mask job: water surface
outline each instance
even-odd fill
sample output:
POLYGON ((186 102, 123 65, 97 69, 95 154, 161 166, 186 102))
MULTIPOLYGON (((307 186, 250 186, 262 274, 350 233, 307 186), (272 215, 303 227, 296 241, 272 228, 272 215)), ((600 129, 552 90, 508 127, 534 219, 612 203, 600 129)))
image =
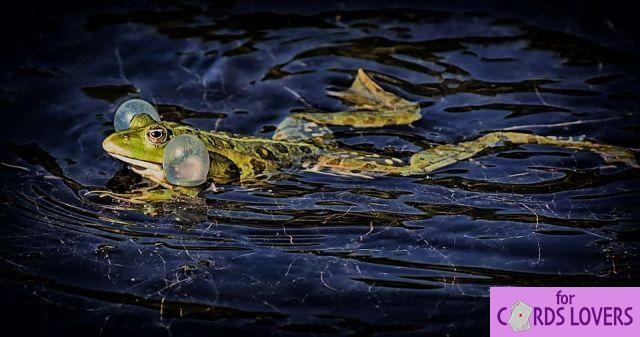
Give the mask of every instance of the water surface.
POLYGON ((161 3, 68 10, 63 18, 51 18, 32 29, 40 34, 8 61, 0 83, 0 108, 3 112, 0 205, 0 283, 4 320, 26 322, 25 334, 53 332, 70 335, 117 335, 137 333, 167 335, 226 333, 294 336, 305 333, 365 336, 400 335, 488 335, 488 288, 495 285, 639 285, 638 232, 640 185, 638 170, 608 165, 592 153, 530 145, 507 148, 418 177, 363 179, 292 171, 254 186, 224 185, 220 193, 207 192, 191 204, 166 204, 157 216, 146 215, 141 207, 98 197, 88 192, 105 189, 120 192, 148 184, 101 150, 101 140, 113 131, 112 116, 118 102, 138 96, 156 104, 163 118, 202 128, 268 137, 287 114, 303 110, 340 111, 343 103, 326 95, 327 90, 347 87, 360 66, 388 90, 421 104, 423 118, 412 125, 373 130, 340 128, 335 132, 343 146, 404 157, 431 145, 472 139, 492 130, 509 129, 545 135, 574 136, 631 148, 638 148, 639 110, 637 55, 623 29, 602 22, 588 26, 579 20, 478 7, 394 5, 390 10, 360 2, 350 8, 340 4, 271 6, 243 3, 217 6, 161 3))

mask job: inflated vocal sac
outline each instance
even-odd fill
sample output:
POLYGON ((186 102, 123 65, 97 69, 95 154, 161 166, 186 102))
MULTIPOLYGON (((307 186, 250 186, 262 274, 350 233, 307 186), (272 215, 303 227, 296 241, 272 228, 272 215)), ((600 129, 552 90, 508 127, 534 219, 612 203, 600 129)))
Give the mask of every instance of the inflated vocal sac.
POLYGON ((146 101, 139 99, 131 99, 122 103, 117 109, 114 116, 114 124, 116 132, 128 129, 134 116, 141 114, 148 114, 151 118, 157 122, 160 122, 160 117, 155 107, 146 101))
POLYGON ((197 136, 191 135, 181 135, 172 139, 167 145, 164 151, 163 158, 163 168, 165 177, 170 184, 180 186, 191 187, 200 185, 206 181, 210 165, 209 155, 205 145, 197 136))

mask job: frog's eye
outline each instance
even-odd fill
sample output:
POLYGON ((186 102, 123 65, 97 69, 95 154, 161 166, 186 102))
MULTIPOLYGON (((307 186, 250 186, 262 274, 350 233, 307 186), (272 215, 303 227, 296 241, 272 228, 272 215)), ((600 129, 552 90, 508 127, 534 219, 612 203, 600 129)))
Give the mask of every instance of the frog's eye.
POLYGON ((195 135, 181 135, 172 139, 167 145, 164 151, 163 158, 163 170, 167 181, 174 185, 191 187, 200 185, 206 181, 210 165, 210 158, 206 147, 202 141, 195 135))
POLYGON ((160 117, 154 106, 144 100, 138 99, 131 99, 122 103, 116 110, 114 118, 114 125, 117 132, 124 130, 129 129, 132 121, 135 116, 141 114, 146 114, 157 122, 160 122, 160 117))
POLYGON ((153 144, 157 145, 162 144, 167 141, 168 137, 168 131, 164 126, 160 125, 155 125, 150 127, 149 127, 146 132, 146 136, 147 140, 153 144))

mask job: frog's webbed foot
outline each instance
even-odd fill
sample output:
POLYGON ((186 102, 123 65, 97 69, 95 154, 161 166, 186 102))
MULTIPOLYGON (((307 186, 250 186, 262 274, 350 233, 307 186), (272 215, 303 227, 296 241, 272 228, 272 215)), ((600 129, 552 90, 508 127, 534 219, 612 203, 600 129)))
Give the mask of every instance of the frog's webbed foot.
POLYGON ((378 118, 374 121, 367 118, 356 118, 359 115, 347 116, 358 119, 351 124, 351 120, 346 120, 339 118, 332 120, 340 125, 350 125, 361 124, 365 127, 376 127, 395 124, 408 124, 420 118, 420 112, 419 105, 408 101, 392 93, 388 92, 383 89, 366 74, 362 69, 358 69, 356 77, 350 88, 343 91, 330 91, 329 95, 339 98, 348 103, 354 105, 355 110, 343 112, 345 113, 370 112, 378 112, 382 115, 392 111, 400 114, 400 116, 395 116, 394 120, 383 120, 378 118))
POLYGON ((367 128, 382 127, 388 125, 404 125, 409 124, 421 118, 420 108, 418 104, 410 102, 392 93, 385 91, 366 74, 362 69, 358 69, 357 75, 350 88, 339 92, 329 92, 330 95, 338 98, 354 106, 353 110, 332 113, 322 112, 310 112, 296 113, 289 116, 278 126, 273 138, 277 140, 301 140, 327 137, 331 132, 326 126, 330 125, 339 126, 349 126, 367 128))
POLYGON ((561 147, 571 149, 589 151, 593 152, 599 155, 608 163, 621 163, 638 169, 639 166, 635 159, 635 151, 627 148, 584 140, 580 137, 566 137, 544 136, 515 132, 493 132, 479 138, 476 142, 494 143, 531 144, 536 144, 561 147))
POLYGON ((636 158, 636 151, 616 146, 597 143, 580 139, 545 136, 514 132, 504 132, 500 131, 487 134, 477 139, 456 144, 444 144, 416 153, 411 157, 409 166, 405 168, 403 174, 407 175, 425 173, 438 169, 475 156, 484 152, 488 149, 502 146, 508 144, 535 144, 560 147, 570 149, 591 151, 598 154, 608 163, 622 163, 635 168, 640 168, 636 158))

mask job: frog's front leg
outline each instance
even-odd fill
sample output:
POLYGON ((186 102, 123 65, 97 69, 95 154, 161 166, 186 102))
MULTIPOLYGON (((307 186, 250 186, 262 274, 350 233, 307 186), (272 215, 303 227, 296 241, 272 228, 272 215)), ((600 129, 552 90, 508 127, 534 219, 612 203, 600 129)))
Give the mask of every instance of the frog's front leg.
POLYGON ((198 187, 172 187, 168 188, 155 186, 150 188, 143 188, 127 193, 120 193, 104 190, 98 190, 89 192, 84 195, 96 195, 100 197, 108 197, 120 201, 135 204, 143 204, 181 200, 197 197, 202 188, 198 187))

